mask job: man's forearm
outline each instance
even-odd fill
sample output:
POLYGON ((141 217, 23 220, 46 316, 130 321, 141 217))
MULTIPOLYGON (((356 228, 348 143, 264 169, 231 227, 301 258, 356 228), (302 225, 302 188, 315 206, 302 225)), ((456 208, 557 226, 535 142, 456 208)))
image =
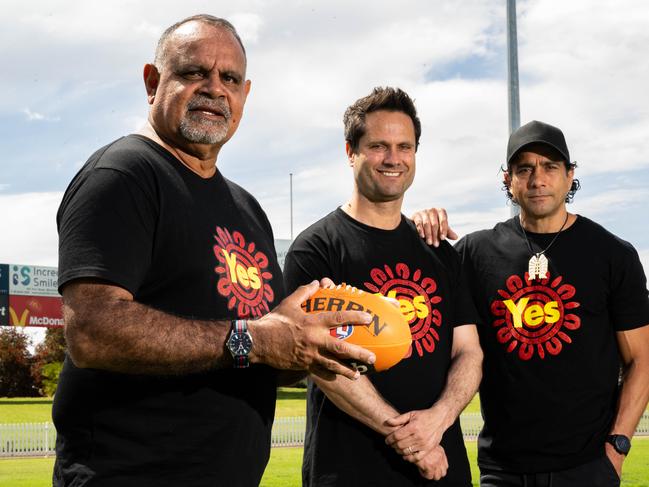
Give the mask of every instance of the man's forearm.
POLYGON ((616 417, 610 433, 623 434, 629 437, 633 436, 638 423, 645 410, 649 397, 649 364, 643 364, 631 363, 625 373, 620 395, 616 417))
POLYGON ((225 349, 224 343, 230 328, 227 321, 220 322, 191 320, 171 315, 133 301, 115 299, 88 302, 85 306, 94 306, 96 311, 79 316, 68 304, 64 306, 68 349, 73 362, 79 366, 128 373, 168 375, 198 372, 230 363, 232 357, 225 349))
POLYGON ((640 418, 645 410, 649 397, 649 326, 634 330, 618 333, 618 344, 624 363, 623 380, 615 419, 610 433, 621 434, 631 437, 634 433, 640 418))
POLYGON ((386 420, 400 413, 382 397, 366 376, 361 376, 357 381, 352 381, 344 377, 336 376, 335 380, 327 381, 317 377, 311 376, 314 381, 331 401, 341 410, 380 434, 386 435, 396 429, 385 424, 386 420))
MULTIPOLYGON (((232 359, 225 345, 230 328, 230 320, 212 321, 188 319, 171 315, 136 302, 128 291, 116 286, 89 280, 78 280, 66 285, 63 290, 66 337, 71 358, 77 366, 127 373, 166 375, 199 372, 216 367, 228 366, 232 359)), ((313 283, 299 288, 270 312, 258 319, 248 322, 248 330, 252 338, 252 349, 247 356, 251 364, 262 363, 278 369, 305 370, 328 377, 338 374, 355 379, 360 374, 345 362, 354 361, 372 364, 376 358, 373 353, 356 345, 342 342, 330 336, 329 329, 342 323, 368 324, 372 316, 362 311, 325 312, 313 315, 305 314, 300 305, 318 289, 318 282, 313 283)))
POLYGON ((433 405, 433 409, 437 409, 443 416, 446 429, 450 427, 474 396, 478 389, 482 376, 482 363, 483 355, 479 346, 464 346, 455 351, 449 370, 445 387, 437 402, 433 405))

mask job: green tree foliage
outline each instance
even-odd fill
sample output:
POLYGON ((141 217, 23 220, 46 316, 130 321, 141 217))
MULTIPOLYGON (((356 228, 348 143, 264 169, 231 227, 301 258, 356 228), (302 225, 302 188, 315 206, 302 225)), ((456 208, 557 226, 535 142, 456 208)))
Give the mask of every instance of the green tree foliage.
POLYGON ((46 364, 41 368, 41 374, 42 382, 41 391, 44 395, 49 396, 53 396, 56 390, 58 383, 59 376, 63 366, 63 362, 56 361, 58 362, 54 362, 46 364))
POLYGON ((2 326, 0 329, 0 397, 30 397, 38 395, 38 391, 34 386, 34 382, 31 373, 31 369, 33 360, 28 349, 30 342, 29 338, 21 330, 14 327, 2 326))
POLYGON ((65 342, 64 329, 61 327, 47 329, 44 341, 36 346, 32 368, 32 374, 36 388, 40 391, 42 395, 51 396, 54 394, 58 381, 58 377, 61 370, 66 348, 65 342))

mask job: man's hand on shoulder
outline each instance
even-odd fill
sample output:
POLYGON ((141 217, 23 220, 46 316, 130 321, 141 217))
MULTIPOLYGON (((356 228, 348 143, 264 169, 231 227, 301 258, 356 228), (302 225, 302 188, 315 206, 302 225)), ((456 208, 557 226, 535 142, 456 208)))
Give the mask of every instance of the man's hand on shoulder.
POLYGON ((286 298, 272 311, 258 320, 249 321, 249 328, 253 338, 253 350, 250 355, 251 362, 260 362, 279 369, 304 370, 328 380, 339 374, 351 379, 359 378, 359 374, 352 366, 345 363, 346 359, 371 364, 376 360, 374 354, 360 347, 331 337, 329 329, 347 323, 368 324, 372 318, 368 313, 356 311, 323 312, 315 314, 307 314, 301 309, 301 304, 315 293, 320 287, 317 280, 307 285, 299 287, 295 292, 286 298))
POLYGON ((416 227, 421 238, 425 240, 428 245, 439 246, 440 242, 446 239, 455 240, 459 238, 456 232, 448 225, 447 213, 444 208, 431 208, 417 211, 411 216, 411 220, 415 223, 416 227))

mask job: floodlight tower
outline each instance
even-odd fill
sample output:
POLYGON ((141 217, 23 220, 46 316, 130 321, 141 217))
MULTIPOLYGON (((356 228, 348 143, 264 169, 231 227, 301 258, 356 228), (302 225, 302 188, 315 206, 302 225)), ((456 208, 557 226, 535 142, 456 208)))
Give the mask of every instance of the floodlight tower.
MULTIPOLYGON (((516 15, 516 0, 507 0, 507 40, 508 62, 508 91, 509 135, 520 127, 519 79, 518 72, 517 26, 516 15)), ((519 213, 519 207, 511 204, 511 215, 514 216, 519 213)))

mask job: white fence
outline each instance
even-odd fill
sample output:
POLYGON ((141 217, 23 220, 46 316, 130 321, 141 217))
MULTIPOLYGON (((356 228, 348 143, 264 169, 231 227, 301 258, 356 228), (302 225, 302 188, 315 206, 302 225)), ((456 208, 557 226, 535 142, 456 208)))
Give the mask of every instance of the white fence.
MULTIPOLYGON (((52 423, 23 423, 19 424, 0 424, 0 457, 17 456, 46 456, 54 454, 56 432, 52 423)), ((275 419, 272 432, 272 447, 302 446, 304 440, 306 417, 283 417, 275 419)), ((461 415, 461 421, 464 437, 468 440, 475 440, 482 426, 482 419, 480 413, 466 413, 461 415)), ((649 436, 649 413, 644 412, 635 434, 641 436, 649 436)))

